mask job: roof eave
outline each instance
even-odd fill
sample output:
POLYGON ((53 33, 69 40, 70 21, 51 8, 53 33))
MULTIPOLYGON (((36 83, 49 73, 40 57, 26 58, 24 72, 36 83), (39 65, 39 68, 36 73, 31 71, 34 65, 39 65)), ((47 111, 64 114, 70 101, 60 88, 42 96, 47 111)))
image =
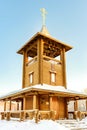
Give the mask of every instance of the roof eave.
POLYGON ((47 38, 52 40, 60 44, 65 47, 66 51, 68 51, 72 49, 73 47, 61 41, 54 38, 49 35, 44 34, 40 32, 37 32, 33 37, 24 44, 25 45, 21 47, 17 52, 19 54, 23 54, 23 49, 33 40, 38 36, 40 35, 47 38))
POLYGON ((33 39, 34 41, 34 37, 35 38, 38 36, 39 32, 38 32, 26 42, 17 52, 19 54, 23 54, 22 51, 23 53, 23 48, 29 44, 33 39))
MULTIPOLYGON (((43 86, 39 84, 31 87, 29 87, 13 92, 6 95, 2 95, 4 96, 0 97, 0 100, 10 99, 11 98, 19 96, 22 94, 33 91, 43 92, 56 94, 62 96, 60 97, 72 98, 79 97, 79 99, 87 99, 87 94, 73 91, 67 89, 61 90, 55 90, 55 86, 53 90, 53 87, 49 86, 45 86, 45 83, 43 86)), ((58 85, 57 87, 59 88, 58 85)))

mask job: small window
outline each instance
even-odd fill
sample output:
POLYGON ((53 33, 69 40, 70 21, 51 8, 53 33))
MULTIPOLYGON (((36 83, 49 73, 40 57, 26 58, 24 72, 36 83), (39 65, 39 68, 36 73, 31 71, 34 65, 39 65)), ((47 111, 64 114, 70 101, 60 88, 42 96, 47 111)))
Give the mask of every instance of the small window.
POLYGON ((51 71, 51 82, 55 83, 56 81, 56 77, 55 73, 52 73, 51 71))
POLYGON ((33 82, 33 72, 29 74, 29 83, 32 84, 33 82))

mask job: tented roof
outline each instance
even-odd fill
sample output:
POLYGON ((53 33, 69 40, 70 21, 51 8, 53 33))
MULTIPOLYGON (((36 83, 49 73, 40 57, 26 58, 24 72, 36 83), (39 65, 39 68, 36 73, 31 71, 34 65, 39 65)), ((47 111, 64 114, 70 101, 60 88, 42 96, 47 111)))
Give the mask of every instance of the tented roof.
POLYGON ((69 45, 61 41, 54 38, 50 35, 44 34, 46 33, 38 32, 34 35, 34 36, 21 47, 17 52, 17 53, 22 54, 23 54, 24 49, 26 49, 26 48, 31 46, 33 42, 34 41, 41 37, 44 38, 48 39, 52 42, 55 42, 57 46, 57 44, 58 44, 63 47, 64 47, 66 52, 72 49, 72 46, 69 45))

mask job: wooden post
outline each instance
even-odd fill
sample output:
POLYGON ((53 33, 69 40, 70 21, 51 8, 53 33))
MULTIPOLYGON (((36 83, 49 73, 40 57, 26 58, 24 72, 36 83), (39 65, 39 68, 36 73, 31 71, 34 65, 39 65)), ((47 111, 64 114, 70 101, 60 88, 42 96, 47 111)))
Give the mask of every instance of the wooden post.
POLYGON ((64 104, 65 102, 65 118, 69 119, 68 118, 68 104, 69 102, 66 98, 64 104))
POLYGON ((38 123, 39 120, 38 115, 38 109, 36 109, 35 112, 35 123, 38 123))
POLYGON ((55 121, 56 117, 56 111, 53 110, 52 105, 52 100, 53 94, 50 94, 49 97, 50 97, 49 102, 50 100, 50 119, 51 119, 55 121))
POLYGON ((52 95, 49 95, 49 99, 50 105, 49 107, 50 111, 50 119, 53 119, 52 106, 52 95))
POLYGON ((52 109, 52 96, 50 94, 50 100, 49 98, 50 102, 50 112, 52 109))
POLYGON ((43 84, 43 44, 44 44, 42 39, 38 39, 37 46, 37 51, 38 65, 38 82, 39 84, 43 84))
POLYGON ((26 110, 26 97, 24 95, 23 100, 23 110, 26 110))
POLYGON ((11 99, 9 102, 9 111, 11 111, 11 99))
POLYGON ((6 99, 4 102, 4 111, 6 111, 6 99))
MULTIPOLYGON (((21 102, 21 110, 23 110, 23 111, 20 112, 20 121, 22 121, 26 118, 25 115, 25 111, 24 110, 26 110, 26 97, 24 96, 22 101, 21 102)), ((19 107, 19 104, 18 105, 19 107)))
POLYGON ((5 115, 6 107, 6 100, 4 100, 4 112, 1 112, 1 118, 2 120, 5 119, 5 115))
POLYGON ((26 112, 22 111, 20 113, 20 121, 24 121, 25 117, 25 113, 26 112))
POLYGON ((4 120, 5 118, 5 113, 3 112, 1 112, 1 120, 4 120))
POLYGON ((22 88, 25 88, 25 74, 26 68, 26 64, 28 60, 26 49, 23 53, 23 73, 22 77, 23 75, 22 80, 22 88))
POLYGON ((37 98, 36 94, 34 95, 33 96, 33 109, 37 109, 37 98))
POLYGON ((77 119, 78 117, 78 102, 79 101, 75 100, 74 105, 74 118, 77 119))
POLYGON ((10 120, 10 112, 7 112, 6 115, 7 122, 8 121, 10 120))
POLYGON ((17 110, 19 110, 19 102, 17 102, 17 110))
POLYGON ((78 100, 75 100, 74 105, 74 111, 78 111, 78 100))
POLYGON ((86 100, 86 112, 87 110, 87 98, 86 100))
POLYGON ((21 100, 21 110, 25 110, 23 108, 23 100, 21 100))
POLYGON ((65 53, 65 49, 64 47, 61 51, 61 56, 60 56, 62 63, 62 69, 63 81, 63 85, 66 89, 67 88, 66 81, 66 62, 65 53))

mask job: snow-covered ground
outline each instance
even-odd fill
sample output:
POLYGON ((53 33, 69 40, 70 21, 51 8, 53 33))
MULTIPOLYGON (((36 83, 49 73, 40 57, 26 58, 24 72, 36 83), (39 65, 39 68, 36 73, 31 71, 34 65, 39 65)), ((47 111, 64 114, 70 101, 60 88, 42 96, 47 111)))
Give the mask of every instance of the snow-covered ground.
POLYGON ((79 120, 75 121, 77 120, 60 120, 56 121, 48 120, 42 120, 36 124, 34 120, 29 120, 21 122, 16 120, 12 120, 8 121, 4 120, 0 120, 0 130, 87 130, 87 118, 84 118, 84 119, 80 121, 79 120))
POLYGON ((57 122, 62 125, 70 129, 71 130, 87 130, 87 117, 85 118, 80 121, 79 119, 77 120, 58 120, 57 122))
POLYGON ((66 128, 58 123, 51 120, 44 120, 40 121, 37 125, 34 120, 24 121, 25 122, 14 121, 10 120, 12 121, 0 120, 0 130, 71 130, 67 128, 66 128))

